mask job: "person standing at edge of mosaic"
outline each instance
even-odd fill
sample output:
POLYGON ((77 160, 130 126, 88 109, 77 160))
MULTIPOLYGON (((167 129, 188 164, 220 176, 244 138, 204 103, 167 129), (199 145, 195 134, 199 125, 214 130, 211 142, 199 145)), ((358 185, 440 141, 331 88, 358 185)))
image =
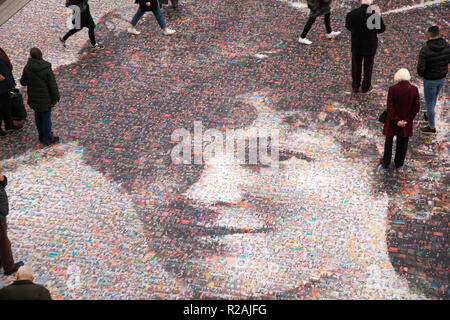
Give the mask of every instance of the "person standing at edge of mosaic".
POLYGON ((388 169, 391 161, 393 141, 393 136, 397 137, 396 143, 395 164, 396 169, 402 168, 406 156, 409 137, 413 136, 413 121, 415 117, 420 110, 420 98, 418 88, 410 84, 411 75, 407 69, 400 69, 395 75, 394 79, 397 84, 390 87, 387 100, 387 116, 384 125, 383 134, 386 138, 384 153, 382 164, 384 169, 388 169))
POLYGON ((158 23, 163 31, 164 35, 172 35, 177 31, 168 28, 163 15, 161 11, 160 4, 159 0, 135 0, 135 3, 140 5, 139 6, 138 10, 132 20, 127 30, 131 34, 138 35, 142 32, 137 31, 135 27, 139 21, 145 13, 145 12, 152 11, 156 18, 158 23))
POLYGON ((56 106, 60 99, 60 96, 57 83, 50 63, 44 60, 41 50, 37 48, 32 48, 30 51, 30 57, 27 64, 24 69, 20 82, 23 86, 28 86, 28 103, 35 112, 35 119, 36 125, 39 135, 39 141, 47 146, 58 142, 60 138, 53 135, 52 131, 51 112, 52 108, 56 106))
POLYGON ((4 275, 8 276, 16 272, 20 267, 25 264, 21 261, 15 263, 12 254, 10 241, 7 235, 7 216, 9 213, 9 206, 7 194, 5 190, 8 182, 6 176, 3 176, 1 172, 1 166, 0 169, 0 264, 4 270, 4 275))
POLYGON ((308 8, 311 10, 309 18, 300 37, 298 41, 302 44, 311 45, 312 41, 308 40, 306 37, 317 17, 324 15, 324 20, 326 28, 326 38, 331 39, 337 37, 342 32, 333 32, 331 26, 330 17, 331 19, 331 6, 332 0, 308 0, 308 8))
POLYGON ((421 50, 419 56, 417 68, 418 75, 423 78, 424 88, 424 92, 427 110, 426 114, 424 114, 425 119, 428 123, 427 127, 421 128, 421 132, 428 134, 436 133, 435 122, 435 107, 438 96, 445 83, 446 76, 448 72, 448 65, 450 61, 450 47, 446 40, 440 35, 440 31, 438 26, 433 26, 428 29, 427 36, 428 40, 421 50))
POLYGON ((66 43, 67 39, 84 28, 85 27, 89 29, 89 36, 91 43, 91 48, 94 50, 104 50, 104 45, 97 43, 95 36, 95 28, 96 26, 91 14, 88 2, 88 0, 66 0, 66 7, 74 6, 78 6, 80 10, 80 22, 79 29, 76 25, 76 19, 73 20, 74 27, 70 30, 62 37, 59 38, 59 39, 65 49, 66 47, 66 43))

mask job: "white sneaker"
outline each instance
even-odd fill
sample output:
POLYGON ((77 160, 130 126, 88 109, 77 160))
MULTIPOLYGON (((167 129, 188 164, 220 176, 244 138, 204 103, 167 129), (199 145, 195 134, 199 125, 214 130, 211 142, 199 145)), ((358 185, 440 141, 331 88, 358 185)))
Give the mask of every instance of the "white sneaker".
POLYGON ((128 30, 127 28, 128 33, 136 35, 138 35, 142 33, 138 31, 134 28, 129 27, 128 30))
POLYGON ((166 28, 168 29, 165 29, 163 33, 165 34, 163 35, 171 35, 175 33, 176 31, 172 29, 166 28))
POLYGON ((328 33, 326 34, 326 38, 331 39, 336 37, 341 34, 340 30, 339 32, 334 32, 328 33))
POLYGON ((305 38, 300 37, 298 41, 298 42, 302 44, 311 45, 312 43, 313 42, 305 38))

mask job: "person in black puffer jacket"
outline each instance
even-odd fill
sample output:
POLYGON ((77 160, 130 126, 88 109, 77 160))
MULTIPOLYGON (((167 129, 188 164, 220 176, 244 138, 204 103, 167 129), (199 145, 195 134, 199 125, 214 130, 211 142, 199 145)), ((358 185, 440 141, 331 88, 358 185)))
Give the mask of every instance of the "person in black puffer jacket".
POLYGON ((417 69, 418 75, 424 79, 424 92, 427 110, 426 114, 424 116, 429 125, 420 129, 424 133, 436 133, 435 122, 435 107, 438 96, 445 83, 447 72, 448 74, 448 66, 450 59, 450 45, 440 35, 439 26, 433 26, 428 29, 427 35, 428 41, 422 48, 419 54, 417 69))
POLYGON ((10 241, 7 235, 7 217, 9 213, 9 206, 7 194, 5 188, 7 185, 7 178, 2 175, 0 167, 0 266, 2 266, 5 272, 3 273, 8 276, 12 274, 17 271, 20 267, 24 265, 22 261, 15 263, 12 254, 10 241))
POLYGON ((30 58, 24 69, 20 82, 24 86, 28 86, 28 103, 35 112, 35 117, 36 125, 39 135, 39 141, 45 145, 49 145, 59 141, 59 137, 55 137, 52 132, 51 109, 60 101, 60 96, 55 77, 50 64, 42 58, 42 52, 37 48, 32 48, 30 51, 30 58))
POLYGON ((65 49, 67 39, 84 28, 89 28, 89 35, 91 46, 93 50, 103 50, 104 46, 96 42, 95 33, 95 24, 90 11, 88 0, 66 0, 66 7, 79 7, 74 9, 74 14, 72 22, 73 28, 67 32, 64 36, 59 38, 59 39, 65 49), (78 10, 80 14, 78 22, 77 20, 77 14, 78 10))
POLYGON ((161 8, 162 4, 161 4, 160 0, 135 0, 135 3, 140 5, 139 6, 138 10, 132 20, 127 30, 131 34, 138 35, 142 32, 137 31, 135 27, 139 21, 145 13, 145 12, 152 11, 158 23, 163 31, 164 35, 173 35, 176 31, 168 28, 162 12, 161 13, 161 8))
POLYGON ((330 19, 331 15, 331 6, 332 0, 307 0, 308 6, 310 10, 310 14, 309 18, 299 39, 299 43, 310 45, 312 42, 306 38, 307 35, 315 21, 318 16, 324 15, 324 19, 327 33, 325 34, 328 39, 334 38, 342 32, 334 32, 332 31, 330 19))

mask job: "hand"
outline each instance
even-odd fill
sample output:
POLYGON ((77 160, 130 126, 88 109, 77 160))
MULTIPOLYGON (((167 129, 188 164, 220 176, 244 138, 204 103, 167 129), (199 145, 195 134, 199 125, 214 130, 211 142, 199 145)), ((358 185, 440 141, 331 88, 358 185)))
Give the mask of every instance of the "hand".
POLYGON ((399 121, 398 120, 397 126, 404 127, 406 126, 407 122, 403 120, 399 121))
POLYGON ((151 6, 151 2, 147 2, 146 5, 147 6, 151 6))
POLYGON ((56 107, 58 104, 57 100, 56 102, 53 102, 53 106, 56 107))
POLYGON ((5 178, 0 172, 0 182, 3 182, 5 178))
POLYGON ((2 75, 0 75, 0 81, 4 81, 5 79, 6 78, 2 75))

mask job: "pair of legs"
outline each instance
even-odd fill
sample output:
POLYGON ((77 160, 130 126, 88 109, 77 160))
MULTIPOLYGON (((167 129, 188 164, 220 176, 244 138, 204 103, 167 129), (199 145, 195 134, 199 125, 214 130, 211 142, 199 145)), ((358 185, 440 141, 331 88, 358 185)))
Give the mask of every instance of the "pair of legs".
POLYGON ((11 244, 9 239, 7 235, 7 224, 6 219, 4 223, 0 225, 0 265, 4 268, 4 272, 8 272, 14 269, 15 267, 14 259, 13 258, 11 248, 11 244))
POLYGON ((445 78, 437 80, 428 80, 424 79, 424 93, 427 111, 427 116, 430 129, 435 129, 435 108, 438 96, 445 83, 445 78))
POLYGON ((51 112, 51 108, 49 110, 45 112, 41 112, 35 111, 35 121, 37 129, 39 136, 39 140, 47 144, 51 143, 54 139, 55 138, 52 132, 51 112))
POLYGON ((77 27, 76 25, 76 21, 74 19, 71 23, 75 26, 70 30, 68 31, 61 40, 62 40, 64 44, 67 39, 81 30, 86 27, 89 31, 89 37, 92 47, 102 47, 103 50, 103 46, 99 45, 97 45, 95 34, 95 30, 96 26, 91 14, 89 10, 85 12, 81 13, 80 23, 77 27))
POLYGON ((352 87, 355 92, 359 90, 360 86, 363 93, 364 93, 370 90, 373 67, 374 61, 375 56, 365 56, 352 53, 352 87), (364 78, 362 82, 362 87, 361 87, 362 73, 362 69, 364 65, 364 78))
MULTIPOLYGON (((312 17, 310 16, 307 22, 301 35, 301 38, 305 39, 310 30, 312 26, 315 22, 316 21, 316 17, 312 17)), ((329 13, 324 15, 324 21, 327 33, 330 34, 332 31, 331 27, 330 18, 331 14, 329 13)))
MULTIPOLYGON (((163 30, 167 28, 167 26, 163 15, 159 7, 159 5, 157 8, 153 13, 159 25, 163 30)), ((139 6, 138 10, 133 18, 131 22, 131 24, 133 27, 134 28, 145 13, 139 6)))
MULTIPOLYGON (((409 138, 407 137, 403 137, 397 136, 396 143, 396 150, 394 162, 396 168, 403 167, 406 156, 409 138)), ((389 168, 392 156, 393 136, 389 137, 386 137, 386 139, 383 159, 382 162, 383 168, 389 168)))
POLYGON ((9 91, 5 93, 0 95, 0 132, 3 132, 1 128, 3 121, 5 124, 5 129, 8 130, 12 128, 13 128, 13 120, 11 114, 11 108, 9 91))

